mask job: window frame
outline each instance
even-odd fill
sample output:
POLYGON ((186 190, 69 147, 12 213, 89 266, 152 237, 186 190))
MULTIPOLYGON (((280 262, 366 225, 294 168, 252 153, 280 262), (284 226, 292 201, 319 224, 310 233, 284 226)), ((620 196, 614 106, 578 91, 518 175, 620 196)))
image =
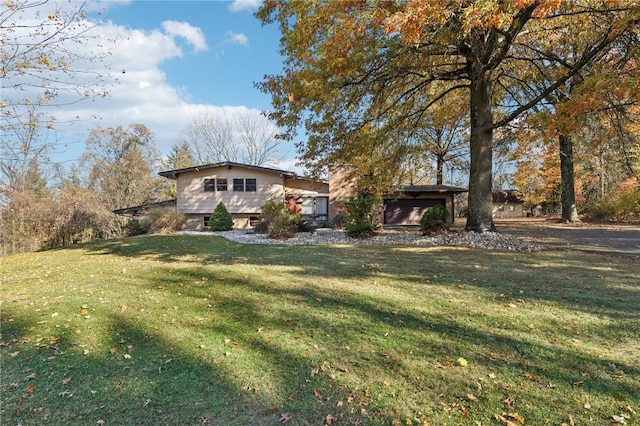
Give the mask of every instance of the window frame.
POLYGON ((257 192, 257 178, 233 178, 233 192, 257 192))
POLYGON ((216 191, 219 192, 227 192, 228 190, 228 182, 227 178, 217 178, 216 181, 216 191))
POLYGON ((206 178, 204 179, 203 188, 203 192, 216 192, 216 179, 214 178, 206 178))

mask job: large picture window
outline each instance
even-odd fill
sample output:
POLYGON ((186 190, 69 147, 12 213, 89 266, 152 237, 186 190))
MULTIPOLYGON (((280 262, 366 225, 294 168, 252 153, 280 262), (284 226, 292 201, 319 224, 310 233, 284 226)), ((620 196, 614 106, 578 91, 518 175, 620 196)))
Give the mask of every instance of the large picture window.
POLYGON ((328 220, 328 197, 303 197, 301 204, 300 216, 306 220, 312 220, 323 221, 328 220))

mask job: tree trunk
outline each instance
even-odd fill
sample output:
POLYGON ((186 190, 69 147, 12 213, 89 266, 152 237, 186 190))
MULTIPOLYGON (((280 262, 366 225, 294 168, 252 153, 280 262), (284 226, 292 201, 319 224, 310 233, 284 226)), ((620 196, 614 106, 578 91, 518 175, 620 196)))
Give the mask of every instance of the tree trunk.
POLYGON ((437 154, 436 159, 436 184, 438 185, 442 185, 443 183, 443 171, 444 159, 444 155, 440 154, 437 154))
POLYGON ((561 221, 566 223, 571 222, 579 222, 580 220, 577 211, 575 197, 574 164, 573 157, 573 142, 570 135, 560 134, 559 139, 560 162, 561 176, 561 221))
POLYGON ((489 80, 481 64, 473 63, 471 67, 470 122, 471 133, 470 140, 470 166, 468 204, 468 213, 466 230, 477 232, 495 231, 495 227, 492 215, 492 148, 493 120, 490 99, 490 85, 489 80))

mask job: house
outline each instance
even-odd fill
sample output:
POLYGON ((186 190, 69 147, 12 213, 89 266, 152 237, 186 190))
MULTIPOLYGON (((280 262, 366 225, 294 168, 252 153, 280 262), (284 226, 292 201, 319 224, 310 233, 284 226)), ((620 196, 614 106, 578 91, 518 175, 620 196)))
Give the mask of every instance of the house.
MULTIPOLYGON (((455 219, 454 199, 455 195, 466 192, 466 189, 443 185, 412 185, 387 192, 382 198, 382 212, 379 220, 384 225, 419 225, 425 210, 436 205, 443 205, 449 212, 449 223, 453 223, 455 219)), ((343 211, 345 202, 351 197, 358 195, 355 180, 349 173, 349 169, 344 167, 337 167, 330 170, 329 181, 330 194, 329 199, 329 217, 332 218, 343 211)))
MULTIPOLYGON (((344 167, 331 170, 328 182, 320 182, 298 177, 295 172, 231 162, 221 162, 213 164, 160 172, 159 175, 177 181, 176 210, 186 215, 186 229, 205 229, 211 214, 219 202, 223 202, 234 220, 234 228, 249 228, 258 221, 262 205, 271 199, 281 200, 286 203, 287 209, 297 214, 307 221, 317 223, 330 220, 344 211, 344 204, 350 197, 358 195, 354 180, 346 173, 344 167)), ((425 209, 437 205, 443 205, 449 212, 449 223, 455 220, 454 196, 467 191, 466 189, 442 185, 411 185, 385 194, 381 202, 380 222, 384 225, 418 225, 425 209)))
POLYGON ((226 161, 218 163, 160 172, 159 175, 177 181, 176 210, 186 216, 186 229, 205 229, 211 214, 217 205, 222 201, 232 216, 235 228, 248 228, 257 222, 262 207, 270 198, 286 201, 288 209, 295 212, 307 221, 325 221, 329 219, 328 212, 329 186, 327 182, 318 182, 299 177, 293 172, 226 161))
POLYGON ((492 192, 492 210, 494 218, 513 218, 525 216, 523 195, 520 191, 511 189, 513 190, 497 190, 492 192))

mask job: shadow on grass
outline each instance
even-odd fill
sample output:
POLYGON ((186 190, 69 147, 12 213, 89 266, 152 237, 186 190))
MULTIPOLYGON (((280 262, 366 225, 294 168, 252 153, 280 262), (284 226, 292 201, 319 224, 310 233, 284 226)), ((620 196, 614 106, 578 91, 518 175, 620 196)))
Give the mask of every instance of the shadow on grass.
POLYGON ((387 276, 411 283, 436 282, 474 286, 499 295, 507 294, 520 299, 549 301, 588 313, 596 312, 618 319, 637 319, 640 315, 640 276, 634 260, 609 258, 605 256, 581 254, 570 256, 563 252, 517 253, 476 249, 446 248, 432 248, 404 246, 332 245, 304 246, 266 245, 244 245, 213 236, 172 235, 137 237, 94 244, 83 248, 94 254, 112 254, 130 258, 150 257, 166 263, 183 262, 205 266, 213 264, 245 264, 249 266, 268 265, 289 267, 300 276, 369 279, 387 276))
MULTIPOLYGON (((21 351, 6 364, 20 383, 3 404, 10 412, 22 407, 14 419, 35 424, 44 411, 35 416, 33 410, 60 396, 64 377, 74 377, 68 384, 81 387, 73 396, 83 398, 76 408, 50 415, 68 422, 100 419, 100 413, 119 424, 135 411, 143 424, 196 422, 206 418, 213 424, 275 424, 281 411, 291 413, 297 424, 320 424, 328 412, 342 419, 361 419, 384 424, 414 406, 434 412, 441 406, 437 396, 455 391, 445 402, 457 402, 479 378, 498 370, 499 378, 490 384, 496 394, 486 396, 494 410, 472 414, 472 419, 487 421, 503 406, 504 394, 531 398, 526 389, 535 388, 537 399, 527 403, 552 410, 552 417, 528 415, 528 424, 558 421, 558 405, 584 392, 614 400, 633 401, 640 399, 638 363, 621 363, 606 354, 566 345, 567 333, 560 329, 547 340, 508 335, 500 325, 468 320, 462 306, 453 311, 461 317, 433 308, 423 310, 382 293, 359 291, 356 286, 386 279, 385 289, 407 296, 424 297, 436 287, 471 288, 487 301, 551 302, 563 308, 609 318, 608 333, 630 336, 637 330, 640 305, 636 272, 630 273, 629 263, 618 263, 595 256, 569 259, 558 253, 519 254, 460 249, 432 249, 405 247, 337 246, 296 247, 284 246, 243 246, 218 238, 171 236, 134 238, 82 247, 92 255, 115 255, 134 259, 146 257, 158 261, 152 277, 141 270, 135 285, 146 291, 169 293, 188 299, 189 315, 206 319, 196 326, 193 318, 179 315, 151 320, 115 312, 110 314, 110 330, 100 351, 84 355, 70 335, 48 348, 34 349, 32 342, 22 344, 34 319, 8 307, 3 314, 3 338, 16 339, 9 351, 21 351), (38 363, 38 376, 53 383, 26 393, 28 369, 54 347, 55 360, 38 363), (400 378, 403 384, 403 398, 367 396, 369 386, 387 396, 386 383, 400 378), (454 362, 462 354, 475 369, 473 376, 455 371, 454 362), (283 268, 284 279, 274 282, 260 267, 283 268), (123 358, 128 344, 133 345, 132 359, 123 358), (345 283, 341 286, 326 286, 332 280, 345 283), (562 344, 553 342, 554 335, 565 338, 562 344), (353 400, 338 409, 335 402, 353 400), (100 390, 93 386, 103 380, 100 390), (164 329, 176 328, 166 335, 164 329)), ((593 415, 605 422, 612 413, 598 412, 596 407, 581 420, 593 415)))
MULTIPOLYGON (((75 340, 72 333, 60 334, 54 339, 33 339, 30 335, 33 325, 33 319, 5 309, 3 317, 2 423, 29 425, 52 424, 128 424, 150 425, 167 424, 268 425, 277 423, 284 405, 293 410, 303 397, 298 395, 300 389, 310 384, 298 374, 298 379, 280 383, 281 388, 277 395, 291 395, 289 400, 262 396, 259 387, 238 381, 235 367, 225 355, 199 348, 185 349, 184 342, 169 340, 143 323, 121 315, 111 315, 108 326, 110 331, 93 347, 84 350, 75 340)), ((273 368, 298 372, 309 370, 305 360, 265 346, 259 349, 273 364, 273 368)), ((322 419, 313 413, 297 414, 297 424, 321 424, 322 419)), ((310 390, 307 400, 316 399, 310 390)), ((225 333, 234 334, 230 328, 225 333)))

